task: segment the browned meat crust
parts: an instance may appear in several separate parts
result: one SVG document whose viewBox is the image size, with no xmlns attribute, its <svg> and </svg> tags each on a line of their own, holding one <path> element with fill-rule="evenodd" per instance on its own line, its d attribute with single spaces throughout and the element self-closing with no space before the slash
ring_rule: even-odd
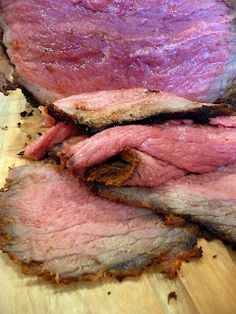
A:
<svg viewBox="0 0 236 314">
<path fill-rule="evenodd" d="M 79 278 L 60 278 L 58 274 L 56 274 L 44 269 L 44 264 L 42 263 L 32 262 L 28 264 L 23 262 L 15 257 L 13 254 L 7 253 L 10 258 L 17 264 L 19 265 L 22 272 L 26 275 L 35 275 L 45 280 L 55 284 L 69 284 L 74 282 L 83 281 L 95 281 L 99 279 L 104 279 L 108 277 L 116 278 L 119 280 L 129 276 L 133 277 L 137 277 L 143 274 L 143 273 L 149 266 L 154 265 L 158 265 L 158 271 L 166 276 L 167 278 L 172 279 L 176 277 L 179 270 L 180 270 L 182 263 L 193 259 L 202 257 L 202 248 L 195 247 L 190 250 L 184 252 L 175 258 L 174 258 L 167 253 L 159 256 L 147 259 L 142 267 L 138 269 L 137 266 L 136 261 L 131 260 L 127 263 L 117 265 L 115 268 L 103 273 L 89 273 L 85 274 Z M 135 266 L 137 269 L 134 270 Z"/>
<path fill-rule="evenodd" d="M 135 119 L 126 120 L 126 121 L 119 120 L 115 123 L 109 123 L 105 125 L 101 126 L 102 125 L 93 124 L 92 120 L 90 124 L 85 124 L 80 122 L 77 115 L 72 115 L 65 112 L 61 110 L 53 104 L 48 104 L 46 107 L 46 112 L 57 121 L 60 121 L 66 124 L 70 123 L 74 123 L 79 129 L 89 134 L 93 134 L 101 131 L 108 128 L 116 126 L 134 124 L 147 124 L 162 123 L 169 120 L 176 119 L 190 119 L 197 123 L 205 124 L 209 122 L 210 118 L 220 116 L 224 116 L 231 115 L 235 113 L 235 109 L 233 105 L 228 103 L 229 104 L 218 104 L 210 107 L 206 106 L 188 111 L 180 112 L 162 112 L 155 115 L 147 116 L 146 117 L 144 112 L 142 117 Z"/>
<path fill-rule="evenodd" d="M 94 167 L 87 169 L 84 177 L 86 181 L 91 182 L 95 181 L 101 183 L 109 185 L 120 185 L 131 177 L 135 170 L 137 166 L 139 161 L 139 157 L 135 149 L 126 148 L 128 149 L 123 150 L 119 155 L 109 161 L 100 164 Z"/>
</svg>

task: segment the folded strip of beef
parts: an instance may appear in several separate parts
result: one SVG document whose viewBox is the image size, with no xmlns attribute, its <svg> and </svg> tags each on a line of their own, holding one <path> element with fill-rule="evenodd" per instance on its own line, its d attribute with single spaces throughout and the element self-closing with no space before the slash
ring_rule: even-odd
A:
<svg viewBox="0 0 236 314">
<path fill-rule="evenodd" d="M 36 164 L 22 166 L 11 170 L 5 187 L 0 194 L 0 244 L 3 251 L 8 253 L 15 261 L 21 263 L 25 272 L 42 276 L 52 281 L 67 283 L 76 279 L 82 279 L 93 280 L 106 275 L 118 276 L 135 275 L 144 271 L 145 267 L 154 262 L 161 263 L 161 270 L 171 277 L 175 275 L 183 260 L 201 255 L 201 250 L 195 247 L 198 231 L 196 227 L 186 224 L 183 220 L 173 217 L 166 225 L 163 220 L 149 209 L 132 207 L 109 201 L 95 195 L 78 179 L 57 166 L 48 166 Z"/>
<path fill-rule="evenodd" d="M 228 123 L 233 123 L 235 116 L 234 106 L 227 104 L 223 104 L 199 103 L 190 101 L 183 98 L 168 94 L 168 93 L 140 88 L 133 89 L 106 91 L 83 94 L 69 97 L 48 105 L 42 111 L 43 124 L 47 126 L 55 126 L 57 121 L 61 121 L 66 124 L 73 125 L 81 131 L 81 129 L 87 133 L 94 133 L 104 128 L 108 128 L 114 124 L 160 123 L 170 119 L 176 118 L 178 119 L 187 118 L 191 119 L 195 122 L 204 124 L 212 122 L 213 126 L 219 124 L 219 118 L 221 124 Z M 58 137 L 53 128 L 44 135 L 26 150 L 26 157 L 33 160 L 43 158 L 51 148 L 52 134 Z M 42 142 L 44 145 L 44 150 L 40 153 L 34 154 L 34 150 L 40 151 Z M 64 130 L 70 128 L 60 124 Z M 55 139 L 54 143 L 59 143 L 59 139 Z M 54 129 L 59 131 L 59 125 Z"/>
<path fill-rule="evenodd" d="M 184 119 L 188 118 L 203 123 L 209 122 L 209 119 L 221 115 L 229 115 L 234 113 L 234 107 L 228 104 L 218 104 L 194 102 L 171 94 L 156 90 L 150 90 L 142 88 L 136 88 L 132 89 L 125 89 L 119 90 L 101 91 L 76 95 L 61 99 L 51 104 L 48 104 L 44 110 L 55 119 L 60 121 L 73 123 L 87 132 L 95 133 L 111 126 L 129 124 L 144 124 L 161 122 L 172 119 Z"/>
<path fill-rule="evenodd" d="M 41 136 L 32 143 L 27 146 L 24 153 L 24 157 L 33 160 L 39 160 L 45 157 L 52 147 L 62 142 L 66 139 L 70 137 L 78 134 L 79 132 L 75 126 L 73 125 L 67 125 L 63 123 L 57 123 L 57 124 L 53 126 L 48 130 Z"/>
<path fill-rule="evenodd" d="M 126 148 L 119 154 L 97 165 L 87 169 L 84 175 L 87 181 L 103 183 L 107 185 L 113 185 L 117 186 L 121 185 L 130 186 L 134 186 L 155 187 L 171 179 L 179 178 L 187 174 L 188 172 L 169 163 L 155 158 L 136 149 Z M 230 128 L 236 128 L 236 116 L 231 117 L 218 117 L 210 120 L 210 124 L 216 126 L 224 126 Z M 57 151 L 57 155 L 60 155 L 60 152 L 65 148 L 61 148 Z M 176 125 L 183 123 L 179 121 L 175 121 Z M 184 121 L 184 123 L 191 123 L 191 121 Z M 74 140 L 71 144 L 75 144 Z"/>
<path fill-rule="evenodd" d="M 151 156 L 134 149 L 126 148 L 119 154 L 110 160 L 87 169 L 84 174 L 85 180 L 89 182 L 99 182 L 108 185 L 115 185 L 136 186 L 155 187 L 171 179 L 181 177 L 187 173 L 187 172 L 167 162 L 154 158 Z M 67 147 L 65 147 L 57 151 L 57 156 L 60 156 L 60 152 Z"/>
<path fill-rule="evenodd" d="M 174 121 L 161 125 L 149 126 L 135 125 L 116 127 L 103 131 L 79 142 L 68 146 L 58 154 L 65 166 L 73 171 L 90 168 L 106 161 L 120 153 L 127 148 L 132 148 L 146 155 L 139 157 L 145 164 L 152 164 L 153 159 L 157 160 L 157 167 L 152 169 L 157 170 L 157 177 L 161 166 L 161 162 L 164 162 L 163 166 L 171 166 L 177 170 L 182 170 L 183 174 L 188 173 L 206 173 L 212 171 L 221 166 L 233 164 L 236 162 L 236 129 L 231 127 L 204 125 L 197 125 L 183 121 Z M 151 157 L 147 163 L 146 154 Z M 174 177 L 177 173 L 173 171 Z M 170 179 L 169 174 L 166 178 Z"/>
<path fill-rule="evenodd" d="M 96 184 L 94 187 L 98 194 L 113 200 L 119 201 L 132 205 L 150 208 L 157 212 L 172 213 L 180 215 L 191 219 L 191 221 L 199 223 L 223 239 L 229 241 L 236 245 L 236 165 L 229 166 L 220 168 L 210 173 L 198 175 L 194 174 L 188 175 L 178 179 L 172 180 L 155 188 L 127 187 L 114 187 Z"/>
<path fill-rule="evenodd" d="M 235 14 L 231 5 L 225 0 L 178 0 L 174 1 L 152 0 L 89 1 L 85 0 L 78 1 L 66 0 L 62 1 L 52 0 L 1 0 L 1 24 L 4 30 L 3 43 L 7 49 L 8 56 L 15 67 L 15 80 L 27 88 L 42 102 L 52 101 L 68 96 L 92 91 L 139 87 L 164 90 L 192 100 L 211 102 L 235 92 L 236 45 L 235 24 L 234 20 Z"/>
</svg>

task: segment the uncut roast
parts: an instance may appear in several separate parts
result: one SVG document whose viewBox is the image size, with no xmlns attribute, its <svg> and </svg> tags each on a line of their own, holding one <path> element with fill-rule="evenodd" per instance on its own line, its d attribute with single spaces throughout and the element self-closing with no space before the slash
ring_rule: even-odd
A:
<svg viewBox="0 0 236 314">
<path fill-rule="evenodd" d="M 233 5 L 234 1 L 214 0 L 183 0 L 171 1 L 165 0 L 125 1 L 105 0 L 97 1 L 77 0 L 65 0 L 61 1 L 53 0 L 44 1 L 40 0 L 1 0 L 1 25 L 3 29 L 3 44 L 14 70 L 14 81 L 30 91 L 36 98 L 42 102 L 54 101 L 63 97 L 92 91 L 139 87 L 158 89 L 185 97 L 189 99 L 208 102 L 226 98 L 235 93 L 235 48 L 236 44 Z"/>
</svg>

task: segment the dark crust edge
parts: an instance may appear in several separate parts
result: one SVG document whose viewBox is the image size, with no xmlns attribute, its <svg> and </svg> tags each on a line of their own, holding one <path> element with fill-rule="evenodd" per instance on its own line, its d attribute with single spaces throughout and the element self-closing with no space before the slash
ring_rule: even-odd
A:
<svg viewBox="0 0 236 314">
<path fill-rule="evenodd" d="M 181 214 L 176 214 L 173 212 L 168 212 L 164 210 L 159 208 L 155 208 L 146 203 L 145 202 L 141 204 L 140 202 L 136 201 L 129 200 L 124 197 L 125 198 L 119 197 L 117 198 L 110 195 L 109 191 L 105 191 L 103 190 L 103 186 L 102 184 L 93 182 L 88 184 L 92 191 L 98 195 L 107 199 L 111 201 L 115 201 L 120 202 L 126 205 L 133 206 L 142 207 L 150 209 L 154 211 L 155 213 L 163 215 L 173 215 L 180 218 L 185 219 L 190 223 L 194 224 L 194 225 L 199 227 L 199 235 L 209 240 L 217 239 L 221 239 L 224 243 L 228 244 L 233 247 L 236 247 L 236 242 L 231 239 L 229 235 L 227 235 L 224 233 L 217 230 L 216 229 L 212 223 L 200 221 L 197 219 L 192 218 L 190 214 L 180 215 Z M 104 188 L 107 189 L 107 187 Z"/>
<path fill-rule="evenodd" d="M 162 123 L 174 119 L 180 120 L 185 119 L 189 119 L 193 120 L 196 124 L 205 124 L 209 123 L 210 118 L 221 116 L 226 116 L 230 115 L 235 114 L 235 107 L 231 103 L 221 104 L 217 104 L 214 106 L 210 106 L 204 105 L 200 108 L 194 109 L 189 111 L 175 112 L 171 113 L 165 112 L 155 115 L 153 115 L 140 119 L 125 121 L 117 121 L 117 123 L 111 123 L 105 126 L 100 128 L 96 127 L 86 124 L 80 124 L 76 116 L 74 115 L 70 115 L 66 113 L 53 104 L 47 104 L 45 109 L 48 114 L 56 120 L 62 122 L 66 124 L 71 123 L 75 124 L 78 129 L 90 135 L 92 135 L 108 128 L 125 125 L 137 124 L 141 124 L 143 125 L 147 124 Z"/>
<path fill-rule="evenodd" d="M 74 282 L 85 281 L 95 281 L 99 279 L 104 279 L 109 277 L 119 279 L 117 280 L 123 279 L 129 276 L 136 277 L 142 275 L 148 267 L 158 265 L 158 271 L 166 276 L 167 278 L 172 279 L 176 277 L 180 269 L 183 262 L 196 258 L 196 259 L 201 257 L 203 252 L 201 247 L 196 247 L 197 241 L 197 235 L 191 239 L 189 245 L 193 246 L 191 249 L 183 251 L 176 256 L 171 256 L 168 252 L 162 253 L 158 256 L 148 256 L 144 264 L 139 266 L 139 269 L 135 270 L 129 269 L 125 269 L 127 264 L 133 261 L 131 260 L 123 264 L 114 265 L 113 269 L 96 273 L 87 273 L 79 277 L 64 278 L 60 278 L 59 274 L 51 272 L 44 268 L 44 264 L 34 261 L 26 263 L 17 258 L 12 254 L 8 252 L 4 252 L 4 249 L 2 249 L 3 253 L 7 254 L 20 268 L 21 272 L 26 275 L 35 275 L 45 280 L 55 284 L 69 284 Z M 122 271 L 122 266 L 124 268 Z M 0 236 L 2 236 L 1 232 Z"/>
<path fill-rule="evenodd" d="M 92 167 L 86 169 L 84 175 L 84 181 L 91 182 L 96 182 L 101 183 L 107 185 L 116 186 L 120 185 L 132 177 L 132 176 L 136 170 L 140 160 L 138 155 L 135 149 L 129 148 L 125 148 L 121 153 L 110 159 L 105 162 L 100 163 Z"/>
<path fill-rule="evenodd" d="M 33 95 L 28 89 L 21 85 L 17 86 L 20 88 L 21 88 L 23 94 L 26 99 L 26 100 L 31 106 L 36 108 L 40 106 L 40 102 L 38 101 L 36 97 L 33 96 Z"/>
<path fill-rule="evenodd" d="M 148 256 L 143 264 L 138 266 L 136 270 L 132 270 L 132 260 L 119 264 L 114 264 L 112 269 L 93 273 L 86 273 L 78 277 L 64 278 L 60 278 L 59 274 L 51 272 L 45 268 L 45 264 L 40 262 L 32 261 L 29 263 L 24 262 L 18 258 L 14 256 L 14 254 L 4 251 L 4 245 L 12 238 L 1 229 L 1 225 L 3 225 L 12 222 L 5 220 L 3 216 L 0 220 L 0 249 L 12 259 L 20 268 L 25 275 L 36 275 L 51 283 L 60 284 L 58 283 L 69 284 L 73 282 L 84 281 L 95 281 L 99 279 L 103 279 L 109 277 L 116 278 L 119 280 L 129 276 L 136 277 L 141 275 L 150 265 L 158 265 L 158 271 L 166 275 L 167 278 L 171 279 L 177 276 L 178 270 L 181 268 L 182 262 L 188 261 L 194 258 L 200 258 L 202 255 L 202 248 L 196 247 L 199 228 L 185 222 L 183 219 L 173 215 L 166 215 L 166 217 L 171 216 L 162 222 L 165 224 L 177 228 L 183 228 L 191 234 L 185 245 L 187 247 L 178 254 L 174 256 L 170 250 L 155 256 Z M 7 190 L 10 186 L 8 181 Z"/>
</svg>

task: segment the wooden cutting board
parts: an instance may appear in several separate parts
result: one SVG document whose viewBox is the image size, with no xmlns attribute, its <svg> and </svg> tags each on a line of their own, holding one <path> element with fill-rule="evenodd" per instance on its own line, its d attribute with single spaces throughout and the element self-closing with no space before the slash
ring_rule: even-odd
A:
<svg viewBox="0 0 236 314">
<path fill-rule="evenodd" d="M 236 314 L 236 253 L 223 245 L 221 241 L 212 241 L 200 240 L 199 245 L 203 247 L 204 255 L 200 260 L 184 264 L 176 279 L 170 281 L 155 271 L 155 267 L 150 268 L 145 274 L 138 278 L 128 278 L 121 282 L 111 279 L 101 281 L 93 283 L 78 283 L 67 286 L 61 285 L 52 285 L 41 280 L 36 277 L 23 275 L 5 254 L 0 252 L 0 314 L 25 314 L 30 313 L 70 314 L 77 313 L 106 314 L 121 313 L 134 314 L 170 313 L 193 314 L 198 313 L 211 314 Z M 25 163 L 23 159 L 18 158 L 17 153 L 21 151 L 28 140 L 16 123 L 22 119 L 19 113 L 25 109 L 29 110 L 25 100 L 19 90 L 6 97 L 0 94 L 0 185 L 3 186 L 8 171 L 8 167 Z M 173 299 L 168 303 L 168 293 L 176 291 L 177 300 Z"/>
</svg>

